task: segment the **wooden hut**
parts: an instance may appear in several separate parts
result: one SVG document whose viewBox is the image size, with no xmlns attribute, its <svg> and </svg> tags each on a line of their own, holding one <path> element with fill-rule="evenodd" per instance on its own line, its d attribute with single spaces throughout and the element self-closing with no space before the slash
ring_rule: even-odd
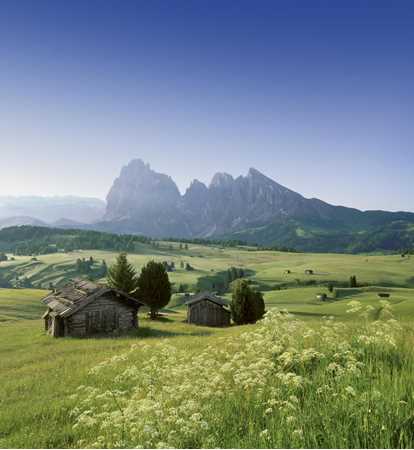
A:
<svg viewBox="0 0 414 450">
<path fill-rule="evenodd" d="M 188 308 L 187 315 L 187 322 L 193 324 L 208 326 L 214 326 L 218 327 L 229 326 L 230 324 L 231 312 L 226 308 L 228 304 L 225 300 L 209 292 L 204 292 L 192 296 L 186 303 Z"/>
<path fill-rule="evenodd" d="M 73 336 L 89 336 L 98 333 L 111 333 L 117 331 L 123 331 L 138 327 L 137 311 L 143 304 L 127 294 L 118 290 L 98 285 L 88 281 L 74 281 L 44 298 L 43 302 L 48 308 L 43 316 L 46 332 L 54 337 Z"/>
</svg>

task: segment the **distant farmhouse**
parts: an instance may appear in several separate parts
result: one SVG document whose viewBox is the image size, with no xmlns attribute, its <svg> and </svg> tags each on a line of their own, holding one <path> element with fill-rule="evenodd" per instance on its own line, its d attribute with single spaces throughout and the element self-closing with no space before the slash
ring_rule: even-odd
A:
<svg viewBox="0 0 414 450">
<path fill-rule="evenodd" d="M 226 307 L 228 306 L 227 302 L 221 298 L 208 292 L 202 292 L 191 297 L 186 303 L 188 307 L 187 316 L 187 322 L 192 324 L 221 327 L 230 325 L 231 312 Z"/>
<path fill-rule="evenodd" d="M 112 288 L 97 285 L 88 281 L 77 280 L 43 299 L 48 308 L 43 317 L 45 324 L 45 330 L 54 337 L 73 336 L 80 337 L 93 335 L 97 333 L 111 333 L 117 331 L 124 331 L 138 327 L 137 311 L 143 304 L 127 294 Z"/>
</svg>

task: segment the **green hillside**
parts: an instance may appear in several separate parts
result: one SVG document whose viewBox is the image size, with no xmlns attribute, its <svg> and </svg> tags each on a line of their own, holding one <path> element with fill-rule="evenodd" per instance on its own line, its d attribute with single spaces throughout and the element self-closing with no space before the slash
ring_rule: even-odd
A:
<svg viewBox="0 0 414 450">
<path fill-rule="evenodd" d="M 270 223 L 259 227 L 246 229 L 225 235 L 224 238 L 233 239 L 238 239 L 248 242 L 262 244 L 270 242 L 274 245 L 284 246 L 302 251 L 317 252 L 344 252 L 348 253 L 387 252 L 396 252 L 414 248 L 414 229 L 412 219 L 408 220 L 401 219 L 380 223 L 382 215 L 378 212 L 378 224 L 375 220 L 365 223 L 357 223 L 352 227 L 334 223 L 330 224 L 325 222 L 317 223 L 301 220 L 292 219 L 281 222 Z"/>
<path fill-rule="evenodd" d="M 62 285 L 75 276 L 96 277 L 103 259 L 110 266 L 119 251 L 91 249 L 27 256 L 7 254 L 9 260 L 0 262 L 0 275 L 3 282 L 24 281 L 37 289 L 0 289 L 0 409 L 0 448 L 50 448 L 168 446 L 191 448 L 206 447 L 243 448 L 310 447 L 413 447 L 412 421 L 414 370 L 412 347 L 414 339 L 414 257 L 397 255 L 350 255 L 264 251 L 254 247 L 190 244 L 186 247 L 178 242 L 137 242 L 128 257 L 138 271 L 149 260 L 173 262 L 177 270 L 169 273 L 175 292 L 160 321 L 149 321 L 146 311 L 140 311 L 139 329 L 118 337 L 74 338 L 54 339 L 44 333 L 41 317 L 45 309 L 40 300 L 48 293 L 49 284 Z M 230 298 L 227 276 L 231 268 L 237 268 L 255 286 L 263 291 L 269 319 L 261 324 L 215 329 L 186 324 L 183 293 L 202 289 L 222 289 L 225 297 Z M 89 275 L 79 273 L 77 260 L 94 260 Z M 130 414 L 125 422 L 120 422 L 118 404 Z M 357 276 L 358 288 L 349 288 L 350 275 Z M 317 299 L 318 293 L 328 294 L 325 302 Z M 126 434 L 119 434 L 118 423 L 123 423 Z M 344 372 L 342 376 L 333 375 L 332 370 Z M 292 315 L 275 313 L 287 309 Z M 379 293 L 390 295 L 384 302 Z"/>
<path fill-rule="evenodd" d="M 182 285 L 186 291 L 192 291 L 198 287 L 216 289 L 225 281 L 226 273 L 230 267 L 238 267 L 243 269 L 248 277 L 263 290 L 272 290 L 280 288 L 331 284 L 346 287 L 351 275 L 356 275 L 359 284 L 363 286 L 376 285 L 393 287 L 414 287 L 414 257 L 397 255 L 359 255 L 296 253 L 258 250 L 254 248 L 242 247 L 224 247 L 189 244 L 188 249 L 180 248 L 180 243 L 158 242 L 156 248 L 151 244 L 137 243 L 134 252 L 129 253 L 129 259 L 138 269 L 150 260 L 174 262 L 176 270 L 170 274 L 170 279 L 175 285 L 176 290 Z M 23 279 L 27 286 L 39 288 L 48 288 L 50 283 L 60 285 L 75 277 L 87 275 L 78 271 L 76 260 L 94 258 L 90 276 L 95 279 L 99 278 L 99 269 L 104 259 L 109 266 L 114 260 L 118 251 L 88 250 L 79 250 L 65 253 L 53 253 L 45 255 L 38 255 L 34 258 L 30 256 L 9 256 L 12 260 L 0 262 L 0 279 L 5 287 L 11 287 L 6 283 L 13 283 L 16 278 Z M 185 270 L 186 262 L 195 270 Z M 313 275 L 304 274 L 307 269 L 313 270 Z"/>
</svg>

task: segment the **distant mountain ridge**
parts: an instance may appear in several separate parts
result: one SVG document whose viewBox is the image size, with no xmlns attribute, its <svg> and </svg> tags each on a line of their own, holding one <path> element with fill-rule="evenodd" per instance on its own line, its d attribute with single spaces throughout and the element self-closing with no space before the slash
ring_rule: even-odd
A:
<svg viewBox="0 0 414 450">
<path fill-rule="evenodd" d="M 350 252 L 397 251 L 414 247 L 414 213 L 405 212 L 367 211 L 332 205 L 315 198 L 309 199 L 285 187 L 253 168 L 249 169 L 247 175 L 237 177 L 221 172 L 215 174 L 208 185 L 194 179 L 182 196 L 172 177 L 155 171 L 141 160 L 136 158 L 123 168 L 108 193 L 106 203 L 98 199 L 73 197 L 0 197 L 0 228 L 25 225 L 104 231 L 120 234 L 131 234 L 159 238 L 196 238 L 243 241 L 264 246 L 288 247 L 303 251 L 336 252 Z"/>
<path fill-rule="evenodd" d="M 36 221 L 46 224 L 53 224 L 59 221 L 65 222 L 70 221 L 80 224 L 89 224 L 101 220 L 105 212 L 106 203 L 99 199 L 70 196 L 54 197 L 26 196 L 17 197 L 11 196 L 0 196 L 0 221 L 5 220 L 14 220 L 17 225 L 31 224 L 28 221 L 29 217 L 36 226 Z"/>
<path fill-rule="evenodd" d="M 154 237 L 213 238 L 239 239 L 264 245 L 282 245 L 310 251 L 353 251 L 396 250 L 414 245 L 414 213 L 405 212 L 365 211 L 339 206 L 334 206 L 317 199 L 309 199 L 279 184 L 252 167 L 246 176 L 234 177 L 225 173 L 216 173 L 208 186 L 195 179 L 182 196 L 175 183 L 168 175 L 158 173 L 138 158 L 124 167 L 108 193 L 106 212 L 102 221 L 95 223 L 93 228 L 105 231 L 140 234 Z"/>
</svg>

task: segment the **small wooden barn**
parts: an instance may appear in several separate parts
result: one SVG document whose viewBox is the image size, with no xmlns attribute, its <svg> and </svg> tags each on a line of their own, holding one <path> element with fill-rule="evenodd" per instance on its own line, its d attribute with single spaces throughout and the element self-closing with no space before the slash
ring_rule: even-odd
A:
<svg viewBox="0 0 414 450">
<path fill-rule="evenodd" d="M 81 337 L 93 335 L 99 333 L 111 333 L 117 331 L 123 331 L 138 327 L 137 311 L 143 304 L 127 294 L 118 290 L 103 286 L 97 285 L 91 282 L 79 280 L 73 282 L 44 298 L 43 302 L 48 308 L 43 316 L 46 332 L 54 337 L 73 336 Z"/>
<path fill-rule="evenodd" d="M 220 327 L 229 326 L 230 324 L 231 313 L 227 308 L 228 304 L 225 300 L 209 292 L 202 292 L 191 297 L 186 303 L 188 308 L 187 315 L 187 322 L 191 324 Z"/>
</svg>

